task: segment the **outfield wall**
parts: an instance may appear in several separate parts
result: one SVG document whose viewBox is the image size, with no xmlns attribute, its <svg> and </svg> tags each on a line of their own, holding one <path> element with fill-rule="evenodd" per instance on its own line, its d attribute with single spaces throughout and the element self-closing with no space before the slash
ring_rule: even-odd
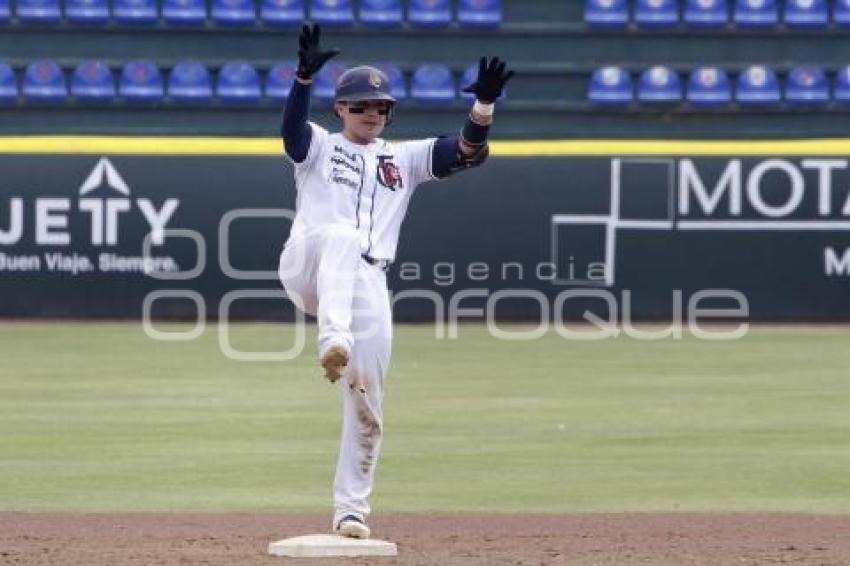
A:
<svg viewBox="0 0 850 566">
<path fill-rule="evenodd" d="M 751 318 L 767 320 L 850 320 L 850 147 L 850 140 L 695 142 L 575 140 L 555 142 L 496 142 L 488 164 L 445 181 L 419 186 L 404 227 L 397 261 L 390 271 L 390 288 L 401 295 L 394 308 L 398 320 L 430 320 L 452 309 L 489 309 L 498 318 L 533 320 L 558 312 L 575 319 L 588 309 L 605 318 L 611 310 L 645 320 L 677 317 L 678 304 L 724 309 L 735 318 L 745 304 Z M 176 318 L 218 317 L 223 304 L 234 318 L 286 319 L 292 316 L 291 304 L 277 296 L 276 262 L 291 221 L 295 191 L 290 164 L 280 156 L 280 141 L 264 139 L 0 138 L 0 317 L 139 317 L 146 303 L 155 317 Z M 377 198 L 394 198 L 388 190 Z"/>
</svg>

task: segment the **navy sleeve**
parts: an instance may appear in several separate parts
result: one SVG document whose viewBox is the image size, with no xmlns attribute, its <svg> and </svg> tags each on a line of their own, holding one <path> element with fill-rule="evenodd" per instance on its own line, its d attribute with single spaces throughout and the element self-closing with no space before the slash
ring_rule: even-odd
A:
<svg viewBox="0 0 850 566">
<path fill-rule="evenodd" d="M 446 177 L 452 173 L 453 166 L 458 162 L 459 148 L 459 141 L 458 136 L 441 136 L 435 141 L 432 151 L 432 164 L 431 169 L 435 177 L 440 178 Z"/>
<path fill-rule="evenodd" d="M 308 152 L 313 131 L 307 121 L 309 112 L 310 92 L 310 85 L 305 85 L 295 80 L 285 106 L 281 128 L 281 135 L 284 141 L 284 146 L 286 153 L 294 162 L 299 163 L 306 159 Z"/>
<path fill-rule="evenodd" d="M 489 153 L 489 147 L 485 141 L 474 155 L 466 156 L 461 152 L 459 136 L 454 136 L 442 136 L 437 138 L 433 146 L 431 158 L 431 170 L 436 178 L 441 179 L 459 171 L 481 165 L 486 159 Z"/>
</svg>

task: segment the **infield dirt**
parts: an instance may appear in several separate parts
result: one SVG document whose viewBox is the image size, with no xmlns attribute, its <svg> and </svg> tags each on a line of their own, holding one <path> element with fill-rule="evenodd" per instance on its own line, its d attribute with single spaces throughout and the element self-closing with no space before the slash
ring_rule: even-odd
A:
<svg viewBox="0 0 850 566">
<path fill-rule="evenodd" d="M 332 564 L 443 565 L 467 564 L 690 565 L 759 565 L 763 564 L 850 565 L 850 517 L 813 515 L 700 514 L 474 515 L 382 515 L 372 521 L 374 535 L 398 542 L 398 558 L 317 560 L 276 558 L 265 555 L 268 542 L 282 538 L 328 530 L 328 517 L 316 515 L 224 514 L 112 514 L 0 513 L 0 564 L 67 565 L 215 565 Z"/>
</svg>

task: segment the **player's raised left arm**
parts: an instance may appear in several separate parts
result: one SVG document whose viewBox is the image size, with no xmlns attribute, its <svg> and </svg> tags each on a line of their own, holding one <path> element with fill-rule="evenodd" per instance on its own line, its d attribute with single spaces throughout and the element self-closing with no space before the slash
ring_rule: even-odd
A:
<svg viewBox="0 0 850 566">
<path fill-rule="evenodd" d="M 489 59 L 482 57 L 479 62 L 479 71 L 475 82 L 462 90 L 474 94 L 476 99 L 468 117 L 458 136 L 454 136 L 439 138 L 435 144 L 432 159 L 432 169 L 437 177 L 444 177 L 459 170 L 480 165 L 486 158 L 489 152 L 487 140 L 494 113 L 495 103 L 503 92 L 506 84 L 515 73 L 508 70 L 505 62 L 496 57 Z"/>
</svg>

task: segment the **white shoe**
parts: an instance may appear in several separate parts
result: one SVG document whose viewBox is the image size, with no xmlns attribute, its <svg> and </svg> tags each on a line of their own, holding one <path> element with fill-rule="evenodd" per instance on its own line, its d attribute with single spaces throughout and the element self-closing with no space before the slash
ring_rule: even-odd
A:
<svg viewBox="0 0 850 566">
<path fill-rule="evenodd" d="M 344 346 L 335 345 L 330 347 L 321 357 L 321 365 L 325 371 L 325 376 L 332 384 L 341 378 L 350 358 L 350 353 Z"/>
<path fill-rule="evenodd" d="M 364 521 L 353 515 L 347 515 L 340 520 L 335 530 L 338 535 L 352 538 L 365 539 L 370 536 L 370 530 Z"/>
</svg>

